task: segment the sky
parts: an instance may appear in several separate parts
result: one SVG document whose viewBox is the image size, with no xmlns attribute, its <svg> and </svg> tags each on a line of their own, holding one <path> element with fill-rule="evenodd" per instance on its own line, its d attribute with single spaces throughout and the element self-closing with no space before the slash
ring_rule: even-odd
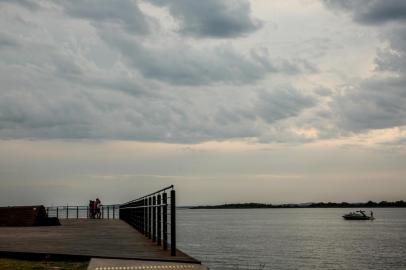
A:
<svg viewBox="0 0 406 270">
<path fill-rule="evenodd" d="M 47 0 L 0 0 L 0 205 L 43 204 L 47 205 L 84 204 L 90 199 L 100 197 L 103 203 L 122 203 L 173 183 L 178 193 L 178 205 L 199 205 L 242 202 L 289 203 L 324 201 L 390 201 L 406 199 L 406 4 L 404 0 L 341 0 L 297 0 L 283 1 L 255 0 L 209 0 L 201 1 L 179 0 L 85 0 L 81 1 Z"/>
</svg>

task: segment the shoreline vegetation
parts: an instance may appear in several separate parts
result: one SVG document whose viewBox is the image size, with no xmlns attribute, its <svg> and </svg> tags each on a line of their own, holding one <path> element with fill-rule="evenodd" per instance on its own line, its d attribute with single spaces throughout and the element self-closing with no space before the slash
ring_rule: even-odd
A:
<svg viewBox="0 0 406 270">
<path fill-rule="evenodd" d="M 251 203 L 237 203 L 217 205 L 194 206 L 184 207 L 190 209 L 249 209 L 272 208 L 365 208 L 369 208 L 392 207 L 401 208 L 406 207 L 406 202 L 402 200 L 401 201 L 391 202 L 384 201 L 378 202 L 369 201 L 364 203 L 353 203 L 343 202 L 339 203 L 333 202 L 314 202 L 310 203 L 288 204 L 273 204 Z"/>
<path fill-rule="evenodd" d="M 0 269 L 9 270 L 40 270 L 44 269 L 77 270 L 86 270 L 88 267 L 89 261 L 65 261 L 41 260 L 20 259 L 12 258 L 0 258 Z"/>
</svg>

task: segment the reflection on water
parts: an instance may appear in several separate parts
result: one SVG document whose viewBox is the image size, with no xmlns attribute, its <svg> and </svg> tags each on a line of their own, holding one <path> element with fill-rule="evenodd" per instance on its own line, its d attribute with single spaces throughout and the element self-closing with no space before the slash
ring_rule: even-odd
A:
<svg viewBox="0 0 406 270">
<path fill-rule="evenodd" d="M 230 210 L 178 210 L 178 247 L 189 254 L 203 261 L 204 264 L 215 270 L 234 269 L 375 269 L 406 269 L 406 209 L 386 209 L 373 209 L 376 220 L 372 221 L 346 221 L 341 216 L 345 213 L 359 209 L 252 209 Z"/>
</svg>

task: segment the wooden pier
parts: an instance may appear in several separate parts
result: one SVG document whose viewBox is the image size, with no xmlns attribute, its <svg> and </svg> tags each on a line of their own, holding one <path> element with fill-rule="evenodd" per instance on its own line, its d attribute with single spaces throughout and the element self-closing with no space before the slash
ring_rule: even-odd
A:
<svg viewBox="0 0 406 270">
<path fill-rule="evenodd" d="M 136 230 L 131 226 L 122 220 L 90 219 L 61 219 L 61 226 L 17 227 L 0 227 L 0 256 L 3 254 L 22 255 L 18 257 L 25 257 L 33 254 L 54 255 L 61 257 L 76 257 L 149 260 L 156 261 L 201 263 L 195 259 L 178 250 L 177 251 L 177 256 L 171 256 L 170 251 L 165 251 Z"/>
<path fill-rule="evenodd" d="M 123 204 L 101 208 L 100 218 L 95 219 L 88 207 L 84 206 L 73 206 L 47 207 L 47 215 L 60 219 L 61 226 L 30 226 L 24 227 L 8 226 L 0 227 L 0 256 L 11 256 L 19 258 L 41 257 L 89 259 L 94 258 L 115 260 L 114 263 L 120 263 L 116 260 L 138 260 L 139 263 L 154 262 L 159 264 L 163 262 L 174 264 L 178 263 L 180 268 L 187 268 L 191 265 L 197 265 L 192 269 L 205 269 L 199 261 L 184 253 L 176 248 L 176 214 L 175 191 L 173 185 L 158 191 Z"/>
</svg>

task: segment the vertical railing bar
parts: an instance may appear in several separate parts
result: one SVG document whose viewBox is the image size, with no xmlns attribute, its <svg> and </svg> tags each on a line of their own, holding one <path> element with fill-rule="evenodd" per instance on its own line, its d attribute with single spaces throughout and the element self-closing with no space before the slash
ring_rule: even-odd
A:
<svg viewBox="0 0 406 270">
<path fill-rule="evenodd" d="M 157 211 L 157 245 L 161 246 L 161 230 L 162 226 L 161 221 L 161 195 L 160 193 L 157 197 L 157 206 L 158 204 Z"/>
<path fill-rule="evenodd" d="M 139 201 L 139 205 L 141 208 L 139 210 L 139 229 L 140 233 L 144 234 L 143 233 L 143 229 L 144 219 L 144 214 L 142 206 L 143 206 L 143 201 Z"/>
<path fill-rule="evenodd" d="M 139 231 L 139 212 L 138 210 L 140 209 L 136 208 L 135 209 L 131 212 L 134 212 L 135 216 L 135 225 L 137 230 Z M 139 202 L 136 202 L 135 204 L 135 208 L 136 207 L 139 205 Z"/>
<path fill-rule="evenodd" d="M 144 209 L 145 220 L 144 221 L 144 236 L 148 237 L 148 207 L 147 209 L 148 202 L 146 198 L 143 199 L 143 204 L 145 208 Z"/>
<path fill-rule="evenodd" d="M 171 206 L 171 225 L 170 223 L 171 229 L 171 256 L 176 256 L 176 205 L 175 190 L 172 189 L 170 192 L 171 200 L 170 198 Z"/>
<path fill-rule="evenodd" d="M 143 224 L 144 228 L 144 235 L 147 235 L 147 230 L 148 214 L 148 210 L 146 206 L 147 204 L 147 200 L 145 199 L 141 200 L 143 201 L 144 219 L 144 226 Z"/>
<path fill-rule="evenodd" d="M 139 220 L 138 221 L 139 231 L 143 234 L 145 233 L 144 228 L 144 214 L 143 209 L 138 209 L 138 216 Z M 143 201 L 139 201 L 138 204 L 138 206 L 142 206 L 144 202 Z"/>
<path fill-rule="evenodd" d="M 131 212 L 134 212 L 135 216 L 135 222 L 136 228 L 139 232 L 140 227 L 139 226 L 139 212 L 138 210 L 140 209 L 136 208 L 135 209 Z M 136 207 L 139 205 L 139 202 L 136 202 L 135 204 L 135 208 Z"/>
<path fill-rule="evenodd" d="M 163 249 L 166 250 L 168 249 L 168 241 L 167 224 L 167 192 L 163 193 L 163 207 L 162 211 L 163 221 L 162 220 L 163 226 Z"/>
<path fill-rule="evenodd" d="M 151 231 L 151 227 L 152 211 L 151 207 L 152 203 L 152 199 L 150 196 L 148 199 L 148 210 L 149 214 L 148 221 L 148 238 L 151 239 L 152 237 Z"/>
<path fill-rule="evenodd" d="M 141 208 L 139 209 L 138 210 L 138 228 L 140 233 L 143 233 L 143 212 Z M 141 201 L 139 201 L 138 204 L 138 206 L 142 206 L 143 202 Z"/>
<path fill-rule="evenodd" d="M 69 213 L 68 215 L 69 210 L 69 206 L 67 204 L 66 209 L 66 219 L 70 218 L 69 217 Z"/>
<path fill-rule="evenodd" d="M 153 216 L 152 221 L 153 227 L 152 231 L 153 235 L 152 240 L 154 242 L 156 242 L 156 226 L 157 228 L 156 223 L 156 196 L 153 196 L 152 201 L 153 199 L 153 210 L 152 208 Z"/>
</svg>

